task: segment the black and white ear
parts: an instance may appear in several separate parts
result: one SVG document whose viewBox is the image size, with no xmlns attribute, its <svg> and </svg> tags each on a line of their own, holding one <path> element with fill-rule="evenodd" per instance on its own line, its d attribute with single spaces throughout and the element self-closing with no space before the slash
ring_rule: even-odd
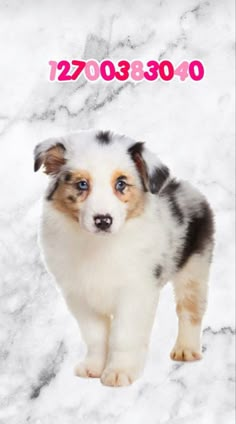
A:
<svg viewBox="0 0 236 424">
<path fill-rule="evenodd" d="M 145 191 L 149 191 L 153 194 L 158 193 L 164 185 L 170 175 L 169 169 L 155 156 L 155 154 L 146 149 L 143 142 L 138 142 L 129 147 L 128 151 L 131 156 L 132 160 L 133 160 L 141 178 L 142 183 Z"/>
<path fill-rule="evenodd" d="M 63 143 L 63 138 L 51 138 L 42 142 L 35 147 L 34 152 L 34 172 L 38 171 L 43 164 L 45 172 L 50 175 L 54 175 L 58 173 L 63 165 L 66 163 L 65 154 L 66 149 Z"/>
</svg>

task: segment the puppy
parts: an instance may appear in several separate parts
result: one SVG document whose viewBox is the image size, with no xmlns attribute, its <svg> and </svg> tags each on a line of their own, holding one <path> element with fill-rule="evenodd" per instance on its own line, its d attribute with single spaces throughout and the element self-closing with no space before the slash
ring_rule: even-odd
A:
<svg viewBox="0 0 236 424">
<path fill-rule="evenodd" d="M 201 324 L 207 301 L 208 277 L 213 248 L 213 215 L 205 198 L 187 182 L 179 182 L 171 177 L 168 168 L 141 143 L 125 136 L 105 131 L 87 130 L 56 139 L 48 139 L 35 147 L 35 172 L 43 165 L 50 179 L 44 202 L 39 238 L 47 268 L 54 275 L 69 308 L 78 322 L 84 340 L 87 346 L 87 357 L 76 367 L 76 375 L 83 377 L 99 377 L 102 383 L 109 386 L 126 386 L 138 378 L 144 366 L 151 330 L 161 288 L 169 281 L 173 283 L 176 301 L 176 307 L 179 323 L 177 339 L 170 358 L 179 361 L 190 361 L 201 359 Z"/>
</svg>

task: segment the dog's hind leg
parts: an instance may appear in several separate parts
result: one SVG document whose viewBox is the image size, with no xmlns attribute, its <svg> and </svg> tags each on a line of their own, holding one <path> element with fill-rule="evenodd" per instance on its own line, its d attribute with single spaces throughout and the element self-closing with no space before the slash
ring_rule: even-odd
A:
<svg viewBox="0 0 236 424">
<path fill-rule="evenodd" d="M 189 361 L 201 359 L 201 326 L 204 313 L 206 309 L 208 288 L 208 278 L 210 262 L 210 258 L 207 252 L 199 254 L 192 255 L 184 266 L 174 277 L 173 283 L 176 301 L 176 310 L 178 317 L 178 336 L 174 347 L 170 355 L 173 360 L 182 361 Z"/>
</svg>

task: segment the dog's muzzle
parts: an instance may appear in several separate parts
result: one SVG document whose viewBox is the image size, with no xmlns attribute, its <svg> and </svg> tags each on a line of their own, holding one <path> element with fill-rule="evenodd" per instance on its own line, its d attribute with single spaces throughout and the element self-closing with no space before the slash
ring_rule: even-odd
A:
<svg viewBox="0 0 236 424">
<path fill-rule="evenodd" d="M 94 221 L 95 225 L 98 229 L 102 231 L 106 231 L 111 227 L 113 219 L 112 218 L 109 214 L 105 214 L 107 215 L 98 215 L 94 216 Z"/>
</svg>

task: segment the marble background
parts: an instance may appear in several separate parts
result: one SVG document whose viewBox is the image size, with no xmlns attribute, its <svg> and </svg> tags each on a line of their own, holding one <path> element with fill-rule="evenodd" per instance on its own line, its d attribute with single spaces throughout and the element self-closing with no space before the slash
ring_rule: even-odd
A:
<svg viewBox="0 0 236 424">
<path fill-rule="evenodd" d="M 51 1 L 10 0 L 0 2 L 0 182 L 0 404 L 0 424 L 144 424 L 233 424 L 234 418 L 234 126 L 234 0 L 182 0 L 118 1 L 98 0 L 85 2 L 81 0 Z M 98 380 L 83 380 L 73 376 L 73 366 L 85 352 L 76 323 L 68 311 L 53 282 L 44 269 L 37 243 L 37 230 L 42 194 L 48 178 L 41 173 L 33 174 L 32 152 L 36 143 L 52 135 L 60 135 L 72 130 L 90 127 L 114 130 L 147 142 L 176 175 L 190 180 L 206 194 L 215 210 L 216 220 L 216 246 L 210 281 L 209 307 L 204 321 L 203 340 L 204 359 L 196 364 L 174 363 L 168 357 L 174 341 L 177 327 L 171 285 L 164 288 L 156 318 L 145 372 L 141 379 L 129 388 L 113 389 L 102 386 Z M 156 82 L 90 83 L 82 79 L 68 83 L 50 83 L 48 61 L 69 58 L 102 59 L 107 57 L 117 60 L 123 58 L 144 60 L 166 58 L 177 64 L 182 60 L 198 58 L 204 62 L 207 76 L 200 82 L 187 81 Z"/>
</svg>

